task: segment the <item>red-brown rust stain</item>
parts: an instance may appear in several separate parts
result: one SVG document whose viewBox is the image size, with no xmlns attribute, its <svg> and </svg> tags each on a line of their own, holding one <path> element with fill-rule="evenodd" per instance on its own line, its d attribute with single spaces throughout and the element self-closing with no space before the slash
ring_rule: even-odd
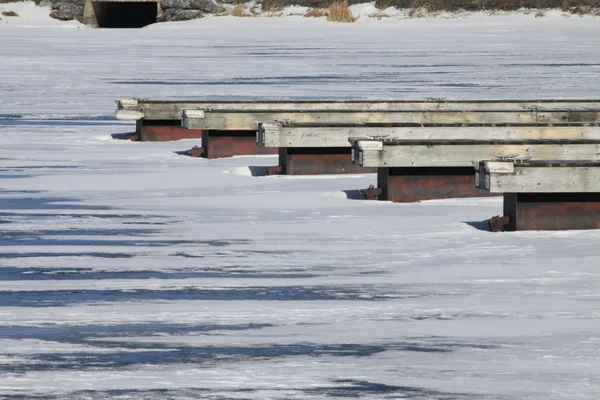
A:
<svg viewBox="0 0 600 400">
<path fill-rule="evenodd" d="M 598 229 L 600 226 L 600 201 L 585 201 L 545 202 L 541 201 L 537 202 L 517 202 L 516 219 L 516 230 L 560 230 L 583 229 Z"/>
<path fill-rule="evenodd" d="M 136 133 L 132 133 L 127 135 L 126 135 L 121 138 L 123 140 L 135 141 L 139 141 L 140 139 L 138 134 Z"/>
<path fill-rule="evenodd" d="M 364 196 L 365 200 L 379 200 L 383 195 L 383 189 L 381 188 L 376 188 L 372 185 L 371 184 L 368 188 L 359 190 Z"/>
<path fill-rule="evenodd" d="M 155 141 L 159 142 L 172 141 L 184 139 L 191 139 L 202 138 L 202 130 L 192 130 L 177 126 L 149 125 L 141 126 L 140 137 L 140 141 Z"/>
<path fill-rule="evenodd" d="M 498 215 L 483 221 L 488 223 L 489 230 L 492 232 L 503 232 L 507 230 L 507 225 L 508 227 L 510 223 L 510 219 L 509 216 L 500 216 Z"/>
<path fill-rule="evenodd" d="M 353 174 L 372 173 L 376 172 L 376 168 L 365 168 L 352 163 L 350 154 L 288 154 L 287 158 L 288 162 L 285 171 L 287 175 L 309 175 L 332 174 Z"/>
<path fill-rule="evenodd" d="M 480 197 L 497 196 L 499 194 L 494 194 L 475 188 L 474 174 L 468 175 L 417 175 L 389 176 L 388 181 L 387 199 L 396 202 L 415 202 L 424 200 L 454 198 Z"/>
<path fill-rule="evenodd" d="M 189 156 L 197 158 L 202 157 L 204 154 L 204 148 L 200 146 L 194 146 L 194 147 L 188 150 L 188 152 Z"/>
<path fill-rule="evenodd" d="M 203 143 L 204 149 L 205 147 L 204 157 L 211 159 L 229 157 L 239 155 L 257 155 L 278 154 L 278 148 L 266 147 L 257 145 L 255 136 L 244 137 L 237 136 L 227 137 L 227 136 L 211 137 L 209 134 L 207 143 Z"/>
<path fill-rule="evenodd" d="M 266 169 L 267 175 L 271 176 L 274 175 L 279 175 L 283 173 L 283 165 L 277 165 L 275 166 L 267 167 Z"/>
</svg>

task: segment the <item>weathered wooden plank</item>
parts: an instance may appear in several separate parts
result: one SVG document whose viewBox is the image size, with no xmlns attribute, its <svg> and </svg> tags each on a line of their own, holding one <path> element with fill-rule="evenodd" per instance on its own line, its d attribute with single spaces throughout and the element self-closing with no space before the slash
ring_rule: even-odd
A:
<svg viewBox="0 0 600 400">
<path fill-rule="evenodd" d="M 276 121 L 269 121 L 260 124 L 257 131 L 257 143 L 266 147 L 350 147 L 349 138 L 356 137 L 388 137 L 390 141 L 401 139 L 422 139 L 426 140 L 437 139 L 453 140 L 458 139 L 485 140 L 552 139 L 600 139 L 600 124 L 594 123 L 585 124 L 574 123 L 539 124 L 529 123 L 481 124 L 476 123 L 472 124 L 398 123 L 332 124 L 310 124 Z"/>
<path fill-rule="evenodd" d="M 272 120 L 287 120 L 299 123 L 324 123 L 328 124 L 341 123 L 512 123 L 518 122 L 525 123 L 600 122 L 600 109 L 564 109 L 532 110 L 515 109 L 495 110 L 467 110 L 463 111 L 443 110 L 364 110 L 357 109 L 339 110 L 293 110 L 277 109 L 269 110 L 208 109 L 204 110 L 183 110 L 182 126 L 189 129 L 210 130 L 254 130 L 257 122 Z"/>
<path fill-rule="evenodd" d="M 457 140 L 453 141 L 439 140 L 421 140 L 413 141 L 407 140 L 390 144 L 380 141 L 365 141 L 357 140 L 353 148 L 353 161 L 363 167 L 451 167 L 472 166 L 474 161 L 507 158 L 516 158 L 538 160 L 578 160 L 583 159 L 600 160 L 600 140 L 518 140 L 513 141 L 483 140 Z"/>
<path fill-rule="evenodd" d="M 553 160 L 552 161 L 522 162 L 506 161 L 502 162 L 496 161 L 486 161 L 478 163 L 479 173 L 479 187 L 492 193 L 600 193 L 600 161 L 566 161 L 562 162 Z"/>
<path fill-rule="evenodd" d="M 122 109 L 118 109 L 115 113 L 115 117 L 119 120 L 137 120 L 135 121 L 142 119 L 144 115 L 141 111 L 133 110 Z"/>
<path fill-rule="evenodd" d="M 295 101 L 291 100 L 279 101 L 170 101 L 139 99 L 123 99 L 117 101 L 118 110 L 138 111 L 142 113 L 144 119 L 153 120 L 181 120 L 183 110 L 190 109 L 282 109 L 293 110 L 326 109 L 334 110 L 353 109 L 380 110 L 404 109 L 419 110 L 457 110 L 496 109 L 524 109 L 563 108 L 594 109 L 600 108 L 600 100 L 479 100 L 481 101 L 433 99 L 421 101 L 417 100 L 405 101 L 367 100 L 345 101 Z"/>
</svg>

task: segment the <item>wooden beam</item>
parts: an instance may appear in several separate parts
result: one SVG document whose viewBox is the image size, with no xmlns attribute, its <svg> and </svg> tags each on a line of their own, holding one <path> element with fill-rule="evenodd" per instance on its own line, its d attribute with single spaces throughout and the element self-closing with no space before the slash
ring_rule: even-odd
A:
<svg viewBox="0 0 600 400">
<path fill-rule="evenodd" d="M 350 147 L 349 138 L 379 137 L 388 137 L 390 141 L 401 139 L 422 140 L 441 139 L 450 140 L 459 139 L 482 140 L 556 139 L 591 139 L 600 140 L 600 123 L 559 123 L 553 124 L 517 123 L 485 124 L 475 123 L 471 124 L 405 123 L 340 123 L 334 124 L 300 123 L 281 121 L 268 121 L 259 125 L 257 132 L 257 143 L 266 147 Z"/>
<path fill-rule="evenodd" d="M 124 109 L 118 109 L 115 113 L 115 117 L 119 120 L 139 120 L 143 119 L 144 115 L 141 111 Z"/>
<path fill-rule="evenodd" d="M 479 171 L 479 177 L 476 181 L 481 189 L 494 193 L 600 193 L 600 161 L 554 161 L 536 161 L 522 162 L 506 161 L 502 162 L 496 161 L 484 161 L 477 164 Z"/>
<path fill-rule="evenodd" d="M 426 100 L 396 101 L 377 100 L 373 101 L 364 100 L 348 101 L 243 101 L 171 101 L 140 99 L 123 99 L 116 102 L 119 110 L 137 111 L 144 114 L 143 118 L 151 120 L 181 120 L 183 110 L 188 109 L 278 109 L 297 110 L 324 109 L 337 110 L 350 109 L 383 110 L 399 110 L 403 109 L 416 110 L 454 110 L 458 111 L 484 109 L 507 109 L 540 110 L 546 108 L 600 109 L 600 100 L 512 100 L 508 101 L 498 100 L 478 100 L 480 101 L 433 99 Z"/>
<path fill-rule="evenodd" d="M 257 122 L 273 120 L 285 120 L 303 123 L 454 123 L 507 123 L 511 122 L 532 123 L 590 122 L 600 122 L 600 109 L 549 109 L 545 111 L 528 109 L 467 110 L 463 111 L 445 110 L 365 110 L 358 109 L 338 110 L 310 110 L 262 109 L 250 110 L 228 109 L 202 109 L 198 110 L 183 110 L 182 125 L 188 129 L 211 130 L 255 130 Z"/>
<path fill-rule="evenodd" d="M 392 144 L 381 141 L 365 141 L 357 140 L 353 149 L 353 161 L 363 167 L 461 167 L 472 166 L 474 161 L 507 158 L 516 158 L 538 160 L 578 160 L 582 159 L 595 160 L 600 160 L 600 140 L 514 140 L 510 141 L 488 140 L 413 140 L 397 141 Z"/>
</svg>

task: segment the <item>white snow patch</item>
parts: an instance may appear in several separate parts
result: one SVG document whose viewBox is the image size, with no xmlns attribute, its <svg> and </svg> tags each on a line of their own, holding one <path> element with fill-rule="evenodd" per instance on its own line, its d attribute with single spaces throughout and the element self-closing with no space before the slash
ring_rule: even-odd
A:
<svg viewBox="0 0 600 400">
<path fill-rule="evenodd" d="M 26 28 L 54 27 L 59 28 L 80 28 L 86 26 L 76 21 L 61 21 L 54 19 L 49 16 L 51 9 L 47 6 L 38 6 L 32 1 L 23 1 L 25 2 L 4 3 L 0 3 L 0 14 L 4 11 L 14 11 L 20 16 L 16 17 L 7 17 L 0 15 L 0 29 L 2 29 L 2 25 L 8 25 L 13 27 Z"/>
</svg>

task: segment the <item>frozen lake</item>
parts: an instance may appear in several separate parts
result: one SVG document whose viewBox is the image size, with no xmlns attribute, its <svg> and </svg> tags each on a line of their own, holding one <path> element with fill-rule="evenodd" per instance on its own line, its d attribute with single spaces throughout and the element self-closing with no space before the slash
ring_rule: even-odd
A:
<svg viewBox="0 0 600 400">
<path fill-rule="evenodd" d="M 337 24 L 303 18 L 261 19 L 208 18 L 194 22 L 158 25 L 139 30 L 92 30 L 38 17 L 31 9 L 21 22 L 0 23 L 3 48 L 0 63 L 0 399 L 307 399 L 311 398 L 428 399 L 598 399 L 600 391 L 600 231 L 490 233 L 481 221 L 503 211 L 499 198 L 446 200 L 401 204 L 357 200 L 357 190 L 375 183 L 374 175 L 310 177 L 259 177 L 261 168 L 276 164 L 276 156 L 237 157 L 217 160 L 194 159 L 175 154 L 200 143 L 195 140 L 161 143 L 134 143 L 111 138 L 134 130 L 133 124 L 114 120 L 115 99 L 133 97 L 172 99 L 455 99 L 600 98 L 600 25 L 597 18 L 522 15 L 472 16 L 466 18 L 377 21 Z"/>
</svg>

